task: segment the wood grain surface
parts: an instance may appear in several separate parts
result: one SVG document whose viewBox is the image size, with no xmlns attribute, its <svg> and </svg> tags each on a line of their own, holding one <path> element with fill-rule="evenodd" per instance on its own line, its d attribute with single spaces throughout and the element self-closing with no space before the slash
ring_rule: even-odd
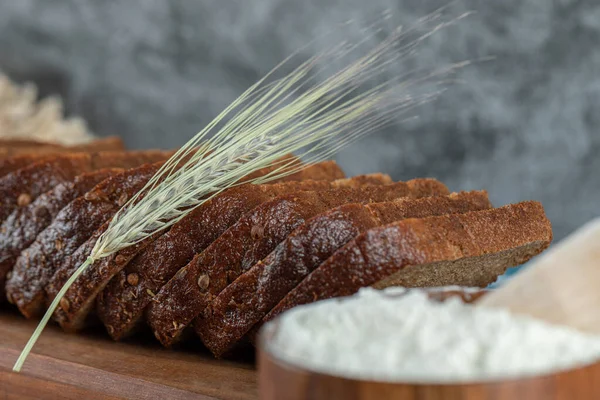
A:
<svg viewBox="0 0 600 400">
<path fill-rule="evenodd" d="M 253 400 L 257 398 L 256 371 L 251 353 L 234 362 L 213 359 L 206 350 L 196 344 L 188 344 L 187 347 L 168 350 L 161 348 L 155 340 L 142 334 L 136 338 L 135 343 L 115 343 L 100 329 L 92 330 L 75 335 L 67 334 L 55 326 L 47 327 L 19 375 L 11 372 L 12 366 L 36 325 L 36 321 L 28 321 L 10 310 L 0 308 L 0 399 L 109 399 L 120 398 L 143 399 L 217 399 Z"/>
</svg>

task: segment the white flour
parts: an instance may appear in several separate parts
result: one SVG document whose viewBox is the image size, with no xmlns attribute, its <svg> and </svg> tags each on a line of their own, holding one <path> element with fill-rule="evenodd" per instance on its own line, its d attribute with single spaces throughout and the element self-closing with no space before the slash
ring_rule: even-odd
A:
<svg viewBox="0 0 600 400">
<path fill-rule="evenodd" d="M 600 359 L 600 337 L 590 336 L 565 328 L 549 325 L 533 319 L 514 316 L 502 310 L 473 307 L 454 298 L 443 303 L 434 302 L 421 290 L 402 291 L 391 289 L 383 291 L 365 289 L 352 297 L 324 301 L 296 308 L 284 314 L 280 319 L 270 350 L 283 360 L 318 371 L 347 377 L 393 381 L 411 381 L 416 382 L 482 380 L 537 374 L 585 364 Z"/>
</svg>

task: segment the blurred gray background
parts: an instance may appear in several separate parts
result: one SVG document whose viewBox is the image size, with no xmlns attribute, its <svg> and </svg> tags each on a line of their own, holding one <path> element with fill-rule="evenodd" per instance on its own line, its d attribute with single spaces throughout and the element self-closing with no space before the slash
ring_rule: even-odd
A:
<svg viewBox="0 0 600 400">
<path fill-rule="evenodd" d="M 454 190 L 487 189 L 496 205 L 530 199 L 540 200 L 546 208 L 559 239 L 600 212 L 600 3 L 596 0 L 491 0 L 459 2 L 456 7 L 474 10 L 478 13 L 424 42 L 417 59 L 419 65 L 427 67 L 492 55 L 497 59 L 466 68 L 458 75 L 464 83 L 452 87 L 441 99 L 418 110 L 419 120 L 395 125 L 342 151 L 336 158 L 349 175 L 383 170 L 399 180 L 429 175 L 441 179 Z M 429 0 L 111 0 L 0 0 L 0 68 L 14 80 L 37 82 L 43 94 L 62 94 L 70 114 L 83 116 L 97 135 L 122 134 L 130 148 L 177 147 L 189 139 L 240 93 L 272 68 L 275 64 L 332 25 L 347 20 L 369 18 L 386 9 L 393 11 L 395 23 L 408 24 L 448 2 Z M 311 45 L 317 49 L 326 42 L 333 39 L 328 35 Z"/>
</svg>

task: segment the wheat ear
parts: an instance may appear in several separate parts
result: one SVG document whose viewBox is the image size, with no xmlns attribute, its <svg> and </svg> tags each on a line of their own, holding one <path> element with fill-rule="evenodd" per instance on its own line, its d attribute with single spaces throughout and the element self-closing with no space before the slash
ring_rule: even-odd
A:
<svg viewBox="0 0 600 400">
<path fill-rule="evenodd" d="M 81 273 L 99 259 L 110 255 L 176 223 L 194 208 L 226 189 L 239 184 L 249 173 L 278 162 L 287 153 L 295 152 L 306 160 L 304 166 L 326 159 L 343 147 L 395 120 L 403 112 L 436 98 L 444 89 L 438 85 L 449 78 L 455 70 L 469 63 L 464 62 L 429 70 L 410 70 L 400 76 L 386 77 L 382 74 L 401 59 L 413 54 L 420 42 L 447 25 L 467 15 L 443 21 L 444 14 L 439 11 L 422 19 L 414 26 L 404 30 L 398 28 L 362 56 L 354 56 L 373 34 L 365 36 L 365 40 L 353 44 L 345 42 L 332 47 L 302 63 L 282 78 L 275 79 L 276 72 L 289 65 L 293 57 L 288 58 L 245 92 L 168 160 L 144 188 L 118 211 L 84 263 L 73 274 L 58 293 L 15 364 L 13 371 L 19 371 L 32 348 L 62 298 Z M 280 161 L 274 171 L 248 183 L 264 183 L 298 171 L 301 167 L 291 162 Z M 327 66 L 334 62 L 343 66 L 323 79 L 315 79 L 319 66 Z M 432 84 L 434 89 L 422 90 Z"/>
</svg>

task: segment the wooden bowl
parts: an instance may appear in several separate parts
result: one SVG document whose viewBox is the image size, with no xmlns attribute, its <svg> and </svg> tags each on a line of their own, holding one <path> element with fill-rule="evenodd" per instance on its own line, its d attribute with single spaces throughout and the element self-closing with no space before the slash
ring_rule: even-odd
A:
<svg viewBox="0 0 600 400">
<path fill-rule="evenodd" d="M 263 400 L 383 400 L 387 399 L 408 400 L 537 400 L 583 400 L 600 399 L 600 362 L 578 368 L 545 375 L 527 377 L 516 379 L 449 384 L 409 383 L 395 383 L 360 380 L 343 378 L 301 368 L 280 359 L 269 350 L 268 344 L 276 329 L 277 319 L 264 327 L 260 333 L 258 343 L 259 397 Z"/>
</svg>

